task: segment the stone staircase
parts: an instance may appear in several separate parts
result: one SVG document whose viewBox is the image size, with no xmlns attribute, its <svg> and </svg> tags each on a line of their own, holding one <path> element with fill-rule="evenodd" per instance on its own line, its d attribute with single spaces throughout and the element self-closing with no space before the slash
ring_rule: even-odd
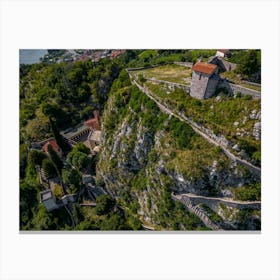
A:
<svg viewBox="0 0 280 280">
<path fill-rule="evenodd" d="M 215 224 L 211 221 L 203 210 L 197 205 L 193 206 L 189 197 L 176 195 L 172 194 L 172 197 L 173 199 L 182 203 L 186 206 L 189 211 L 199 217 L 204 224 L 209 228 L 216 231 L 221 230 L 222 230 L 219 226 Z"/>
</svg>

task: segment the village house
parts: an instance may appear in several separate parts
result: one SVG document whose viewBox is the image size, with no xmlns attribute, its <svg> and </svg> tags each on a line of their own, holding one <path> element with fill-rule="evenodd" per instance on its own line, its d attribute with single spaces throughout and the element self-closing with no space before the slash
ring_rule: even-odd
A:
<svg viewBox="0 0 280 280">
<path fill-rule="evenodd" d="M 193 71 L 192 76 L 190 91 L 190 95 L 195 98 L 200 99 L 205 99 L 211 97 L 215 92 L 220 78 L 218 74 L 218 68 L 216 65 L 208 63 L 202 62 L 197 62 L 192 68 Z"/>
<path fill-rule="evenodd" d="M 218 49 L 216 53 L 216 56 L 220 57 L 225 58 L 229 57 L 231 54 L 230 50 L 228 49 Z"/>
</svg>

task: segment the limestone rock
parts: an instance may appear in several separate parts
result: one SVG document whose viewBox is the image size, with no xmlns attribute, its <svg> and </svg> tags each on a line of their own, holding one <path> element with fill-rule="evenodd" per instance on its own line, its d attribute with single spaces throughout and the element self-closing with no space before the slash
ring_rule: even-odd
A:
<svg viewBox="0 0 280 280">
<path fill-rule="evenodd" d="M 253 136 L 254 136 L 256 140 L 260 140 L 261 138 L 261 124 L 262 123 L 259 122 L 255 123 L 253 130 Z"/>
</svg>

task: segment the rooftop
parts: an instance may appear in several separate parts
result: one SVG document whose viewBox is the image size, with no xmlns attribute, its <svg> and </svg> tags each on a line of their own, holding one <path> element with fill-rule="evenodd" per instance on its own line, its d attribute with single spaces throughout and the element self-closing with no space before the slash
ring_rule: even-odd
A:
<svg viewBox="0 0 280 280">
<path fill-rule="evenodd" d="M 210 75 L 216 70 L 217 66 L 213 64 L 201 62 L 197 62 L 193 67 L 192 69 L 195 71 L 208 74 Z"/>
<path fill-rule="evenodd" d="M 42 149 L 44 152 L 48 152 L 48 146 L 51 145 L 54 151 L 57 152 L 58 152 L 60 148 L 59 147 L 57 143 L 54 139 L 52 139 L 48 140 L 43 146 Z"/>
<path fill-rule="evenodd" d="M 40 195 L 41 201 L 44 201 L 49 199 L 52 198 L 52 193 L 50 189 L 40 192 Z"/>
<path fill-rule="evenodd" d="M 229 49 L 218 49 L 217 51 L 221 52 L 225 54 L 229 53 Z"/>
<path fill-rule="evenodd" d="M 100 128 L 99 122 L 97 118 L 93 118 L 88 120 L 84 123 L 87 125 L 87 126 L 95 130 L 99 130 Z"/>
<path fill-rule="evenodd" d="M 90 135 L 90 140 L 94 140 L 95 141 L 100 142 L 102 137 L 102 132 L 99 130 L 95 130 L 97 131 L 93 131 Z"/>
<path fill-rule="evenodd" d="M 73 136 L 77 135 L 86 129 L 87 129 L 87 126 L 83 123 L 78 125 L 73 128 L 68 128 L 68 129 L 61 132 L 63 136 L 67 138 L 68 139 L 72 138 Z"/>
</svg>

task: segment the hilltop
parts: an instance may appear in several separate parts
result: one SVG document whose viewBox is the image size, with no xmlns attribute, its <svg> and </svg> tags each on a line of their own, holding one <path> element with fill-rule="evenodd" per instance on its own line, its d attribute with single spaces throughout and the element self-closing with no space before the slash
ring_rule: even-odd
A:
<svg viewBox="0 0 280 280">
<path fill-rule="evenodd" d="M 226 50 L 126 50 L 113 57 L 102 58 L 97 61 L 90 59 L 76 62 L 62 61 L 55 64 L 44 63 L 21 67 L 20 93 L 21 127 L 21 229 L 131 230 L 260 230 L 261 202 L 260 183 L 261 149 L 261 93 L 260 78 L 259 51 L 240 50 L 231 52 L 230 57 L 221 57 L 223 53 L 230 55 Z M 204 74 L 204 66 L 210 65 L 211 72 Z M 206 87 L 200 82 L 205 75 Z M 254 66 L 250 65 L 252 58 L 256 58 Z M 198 87 L 202 94 L 197 95 Z M 212 87 L 210 91 L 207 82 Z"/>
</svg>

